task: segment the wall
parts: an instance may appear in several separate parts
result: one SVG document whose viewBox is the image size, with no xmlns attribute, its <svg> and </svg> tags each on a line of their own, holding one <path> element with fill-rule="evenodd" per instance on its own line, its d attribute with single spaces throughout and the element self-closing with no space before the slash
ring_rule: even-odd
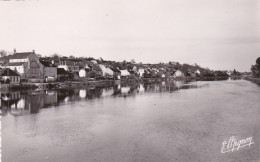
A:
<svg viewBox="0 0 260 162">
<path fill-rule="evenodd" d="M 45 67 L 43 68 L 44 72 L 43 70 L 44 75 L 43 73 L 44 78 L 49 77 L 53 77 L 56 81 L 57 77 L 57 67 Z"/>
<path fill-rule="evenodd" d="M 20 81 L 21 77 L 17 76 L 3 76 L 4 81 L 5 80 L 10 79 L 10 82 L 11 84 L 16 83 L 20 83 Z"/>
<path fill-rule="evenodd" d="M 26 58 L 27 59 L 10 59 L 9 61 L 10 63 L 17 62 L 26 62 L 30 61 Z"/>
<path fill-rule="evenodd" d="M 6 67 L 11 69 L 11 70 L 15 71 L 16 68 L 17 72 L 21 73 L 19 74 L 24 74 L 24 70 L 25 72 L 24 67 L 23 65 L 21 66 L 6 66 Z"/>
</svg>

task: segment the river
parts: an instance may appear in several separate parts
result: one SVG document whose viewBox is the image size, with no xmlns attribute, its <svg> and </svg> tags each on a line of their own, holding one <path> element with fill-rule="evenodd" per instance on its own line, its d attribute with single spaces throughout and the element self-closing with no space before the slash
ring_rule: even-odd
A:
<svg viewBox="0 0 260 162">
<path fill-rule="evenodd" d="M 47 161 L 54 162 L 173 162 L 233 162 L 238 161 L 245 162 L 260 162 L 260 87 L 250 82 L 243 80 L 227 80 L 225 81 L 209 81 L 187 82 L 176 81 L 172 82 L 163 82 L 156 84 L 115 85 L 114 87 L 89 87 L 78 89 L 38 91 L 15 91 L 1 94 L 2 126 L 2 162 L 43 162 Z M 221 153 L 223 141 L 227 141 L 232 136 L 241 139 L 252 137 L 254 144 L 241 148 L 237 151 Z"/>
</svg>

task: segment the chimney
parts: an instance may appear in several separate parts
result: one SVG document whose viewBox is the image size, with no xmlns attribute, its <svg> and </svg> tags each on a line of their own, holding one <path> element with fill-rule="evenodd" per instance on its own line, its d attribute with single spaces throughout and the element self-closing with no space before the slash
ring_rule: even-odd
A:
<svg viewBox="0 0 260 162">
<path fill-rule="evenodd" d="M 35 54 L 35 50 L 33 50 L 34 55 Z"/>
<path fill-rule="evenodd" d="M 16 54 L 16 48 L 14 48 L 14 54 Z"/>
</svg>

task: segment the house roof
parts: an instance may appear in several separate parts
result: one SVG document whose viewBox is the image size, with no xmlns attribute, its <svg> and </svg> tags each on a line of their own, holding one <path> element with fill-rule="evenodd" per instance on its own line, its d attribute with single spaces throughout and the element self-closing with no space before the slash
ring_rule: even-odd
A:
<svg viewBox="0 0 260 162">
<path fill-rule="evenodd" d="M 121 72 L 121 71 L 115 68 L 110 67 L 110 69 L 114 72 L 122 73 Z"/>
<path fill-rule="evenodd" d="M 58 76 L 60 74 L 69 74 L 67 71 L 66 72 L 64 68 L 57 68 L 57 72 Z"/>
<path fill-rule="evenodd" d="M 28 58 L 31 54 L 34 54 L 34 52 L 24 52 L 22 53 L 16 53 L 11 56 L 10 59 L 24 59 Z"/>
<path fill-rule="evenodd" d="M 1 76 L 21 76 L 14 71 L 8 68 L 4 69 L 4 70 L 1 74 Z"/>
<path fill-rule="evenodd" d="M 121 72 L 121 76 L 126 76 L 130 75 L 129 71 L 127 70 L 120 70 Z"/>
<path fill-rule="evenodd" d="M 93 64 L 93 66 L 92 66 L 94 70 L 98 71 L 102 71 L 102 70 L 98 64 Z"/>
<path fill-rule="evenodd" d="M 7 63 L 6 66 L 21 66 L 27 62 L 13 62 L 11 63 Z"/>
<path fill-rule="evenodd" d="M 55 65 L 50 62 L 46 61 L 40 61 L 41 64 L 45 67 L 57 67 Z"/>
</svg>

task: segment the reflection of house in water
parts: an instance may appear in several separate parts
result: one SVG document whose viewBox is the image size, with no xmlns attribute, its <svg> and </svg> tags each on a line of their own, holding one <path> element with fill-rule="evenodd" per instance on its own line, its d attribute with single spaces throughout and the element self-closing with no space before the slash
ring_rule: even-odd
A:
<svg viewBox="0 0 260 162">
<path fill-rule="evenodd" d="M 30 113 L 30 110 L 28 109 L 26 109 L 25 105 L 25 101 L 23 98 L 19 100 L 17 104 L 11 105 L 10 109 L 10 113 L 15 116 L 18 116 L 28 114 Z"/>
<path fill-rule="evenodd" d="M 15 115 L 23 115 L 31 113 L 38 113 L 41 108 L 46 108 L 52 106 L 57 106 L 63 103 L 68 102 L 73 102 L 79 100 L 86 99 L 103 98 L 111 96 L 125 97 L 134 96 L 141 93 L 166 92 L 171 92 L 176 91 L 182 89 L 193 88 L 197 87 L 196 83 L 189 83 L 181 81 L 177 81 L 171 80 L 173 81 L 168 81 L 156 83 L 130 84 L 130 85 L 125 83 L 118 84 L 111 87 L 106 87 L 104 88 L 96 86 L 89 86 L 84 88 L 78 89 L 79 88 L 62 89 L 50 91 L 35 91 L 17 92 L 1 93 L 1 104 L 2 114 L 4 115 L 8 113 Z"/>
<path fill-rule="evenodd" d="M 102 97 L 106 97 L 111 96 L 115 93 L 114 92 L 113 88 L 104 88 L 102 92 Z"/>
<path fill-rule="evenodd" d="M 121 87 L 119 83 L 118 85 L 114 85 L 113 90 L 113 95 L 115 95 L 115 96 L 121 93 Z"/>
<path fill-rule="evenodd" d="M 128 94 L 130 91 L 130 87 L 121 87 L 121 94 Z"/>
<path fill-rule="evenodd" d="M 144 93 L 145 92 L 144 85 L 142 84 L 140 84 L 138 89 L 139 91 L 139 93 Z"/>
<path fill-rule="evenodd" d="M 144 86 L 143 86 L 146 92 L 171 92 L 176 91 L 181 89 L 196 88 L 196 86 L 192 85 L 194 84 L 183 82 L 185 81 L 177 81 L 173 80 L 175 81 L 160 82 L 159 84 L 153 84 L 145 83 Z"/>
<path fill-rule="evenodd" d="M 79 97 L 83 99 L 84 98 L 86 98 L 86 95 L 87 93 L 85 89 L 81 89 L 80 91 L 79 89 Z"/>
<path fill-rule="evenodd" d="M 80 100 L 79 93 L 79 89 L 71 89 L 70 91 L 72 95 L 69 96 L 70 101 L 73 101 Z"/>
<path fill-rule="evenodd" d="M 102 88 L 96 87 L 89 87 L 85 89 L 61 89 L 57 91 L 58 97 L 58 102 L 60 103 L 64 102 L 75 101 L 83 99 L 88 99 L 97 98 L 101 97 L 102 93 Z"/>
<path fill-rule="evenodd" d="M 12 114 L 16 116 L 19 115 L 23 115 L 31 113 L 38 113 L 39 109 L 47 107 L 52 105 L 56 105 L 57 103 L 57 92 L 53 91 L 37 91 L 29 92 L 24 95 L 23 95 L 18 91 L 16 92 L 2 93 L 1 95 L 2 105 L 1 107 L 4 113 L 7 113 L 8 111 Z"/>
<path fill-rule="evenodd" d="M 3 115 L 6 114 L 11 107 L 15 109 L 21 108 L 18 106 L 20 106 L 19 101 L 21 98 L 20 92 L 19 91 L 17 92 L 11 92 L 5 93 L 1 93 L 1 107 Z"/>
<path fill-rule="evenodd" d="M 47 106 L 52 106 L 57 104 L 57 93 L 54 91 L 34 91 L 26 95 L 25 96 L 25 108 L 30 110 L 30 113 L 38 113 L 39 111 L 39 109 L 49 107 Z"/>
<path fill-rule="evenodd" d="M 114 95 L 126 97 L 127 96 L 133 95 L 139 92 L 139 84 L 133 84 L 129 85 L 125 84 L 121 84 L 119 85 L 115 85 L 113 89 L 114 90 L 113 95 L 116 96 Z"/>
<path fill-rule="evenodd" d="M 78 89 L 61 89 L 57 91 L 57 97 L 58 103 L 73 101 L 80 100 L 81 98 L 79 92 L 80 94 L 80 90 Z"/>
<path fill-rule="evenodd" d="M 53 106 L 57 104 L 57 92 L 55 91 L 45 91 L 44 100 L 44 107 Z"/>
<path fill-rule="evenodd" d="M 44 91 L 36 91 L 32 92 L 27 95 L 25 95 L 25 107 L 29 109 L 30 111 L 30 113 L 38 113 L 39 109 L 44 107 Z"/>
</svg>

